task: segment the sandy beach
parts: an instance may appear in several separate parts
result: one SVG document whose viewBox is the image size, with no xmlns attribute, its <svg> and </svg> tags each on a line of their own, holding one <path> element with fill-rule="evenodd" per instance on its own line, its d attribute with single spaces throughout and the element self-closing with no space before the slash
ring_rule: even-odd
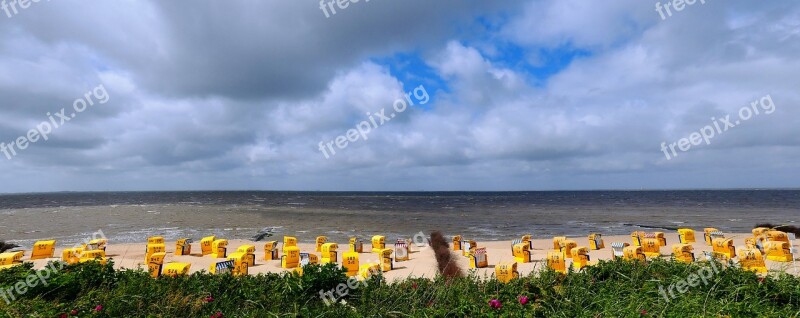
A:
<svg viewBox="0 0 800 318">
<path fill-rule="evenodd" d="M 412 252 L 408 261 L 395 262 L 393 270 L 383 274 L 390 281 L 412 277 L 434 277 L 436 273 L 436 264 L 433 252 L 427 245 L 417 246 L 412 244 Z M 118 244 L 109 241 L 106 252 L 108 257 L 114 260 L 115 267 L 119 269 L 147 269 L 145 262 L 145 252 L 146 242 Z M 485 247 L 487 251 L 489 267 L 475 270 L 478 277 L 490 276 L 494 274 L 494 266 L 501 262 L 509 262 L 514 260 L 511 250 L 511 240 L 506 241 L 478 241 L 478 247 Z M 224 260 L 213 258 L 209 255 L 201 256 L 199 242 L 192 243 L 192 256 L 175 256 L 175 242 L 166 242 L 167 254 L 164 263 L 175 262 L 192 263 L 191 272 L 207 271 L 212 264 Z M 244 240 L 229 240 L 228 253 L 234 252 L 241 245 L 256 245 L 256 265 L 248 270 L 250 274 L 267 273 L 279 273 L 287 270 L 280 267 L 280 261 L 264 261 L 263 242 L 255 242 Z M 522 276 L 541 269 L 545 266 L 542 261 L 553 247 L 552 239 L 534 239 L 533 262 L 517 265 Z M 591 261 L 612 259 L 611 242 L 631 242 L 630 236 L 609 236 L 604 238 L 606 248 L 590 252 Z M 794 263 L 766 261 L 769 270 L 795 272 Z M 667 233 L 667 246 L 661 248 L 662 258 L 670 258 L 672 244 L 678 243 L 678 233 Z M 711 247 L 702 242 L 702 233 L 697 233 L 698 242 L 693 244 L 697 261 L 703 259 L 703 251 L 710 251 Z M 377 255 L 366 252 L 370 246 L 366 238 L 362 238 L 365 252 L 360 254 L 360 263 L 377 262 Z M 737 234 L 725 234 L 729 238 L 733 238 L 737 250 L 745 245 L 745 238 L 753 236 L 747 232 Z M 463 269 L 469 269 L 468 259 L 457 252 L 453 252 L 454 258 Z M 314 243 L 298 243 L 302 253 L 314 253 Z M 339 246 L 338 264 L 342 262 L 342 253 L 348 250 L 348 242 L 337 242 Z M 579 246 L 589 246 L 588 237 L 567 237 L 576 241 Z M 36 268 L 41 268 L 54 259 L 33 260 Z M 31 247 L 22 247 L 27 250 L 23 261 L 29 261 Z M 57 245 L 55 256 L 60 257 L 62 250 L 66 247 Z M 393 247 L 392 241 L 387 238 L 387 248 Z M 282 236 L 268 239 L 282 242 Z M 798 242 L 792 242 L 796 248 Z M 571 260 L 567 259 L 568 267 Z"/>
</svg>

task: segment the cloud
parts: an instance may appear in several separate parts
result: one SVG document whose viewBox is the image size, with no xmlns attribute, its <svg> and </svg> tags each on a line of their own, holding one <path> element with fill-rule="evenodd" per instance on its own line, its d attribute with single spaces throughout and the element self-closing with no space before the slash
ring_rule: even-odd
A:
<svg viewBox="0 0 800 318">
<path fill-rule="evenodd" d="M 0 186 L 0 191 L 242 189 L 326 190 L 476 190 L 740 187 L 795 186 L 799 137 L 798 48 L 800 5 L 789 3 L 752 4 L 746 1 L 714 2 L 693 6 L 663 21 L 650 3 L 627 1 L 592 4 L 576 1 L 514 1 L 466 4 L 455 0 L 356 3 L 327 19 L 316 3 L 269 1 L 244 3 L 125 1 L 112 4 L 66 1 L 40 3 L 0 23 L 0 140 L 9 143 L 98 84 L 105 84 L 111 97 L 109 103 L 83 113 L 44 142 L 39 142 L 0 166 L 2 175 L 21 182 Z M 776 100 L 776 113 L 758 117 L 668 162 L 659 149 L 662 142 L 672 143 L 769 93 Z M 393 102 L 419 85 L 427 85 L 432 102 L 414 106 L 327 160 L 317 144 L 331 141 L 381 109 L 390 110 Z M 403 63 L 402 56 L 418 57 L 427 69 L 423 73 L 418 66 L 393 67 L 377 61 Z"/>
</svg>

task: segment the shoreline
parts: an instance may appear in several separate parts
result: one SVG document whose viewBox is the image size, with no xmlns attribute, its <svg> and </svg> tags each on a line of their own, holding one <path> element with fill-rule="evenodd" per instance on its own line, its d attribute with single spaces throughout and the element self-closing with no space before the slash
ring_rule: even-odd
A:
<svg viewBox="0 0 800 318">
<path fill-rule="evenodd" d="M 426 245 L 421 247 L 411 244 L 412 252 L 408 261 L 394 262 L 395 269 L 384 273 L 384 277 L 390 281 L 412 277 L 434 278 L 437 273 L 435 257 L 431 248 Z M 124 243 L 116 244 L 110 240 L 106 248 L 107 258 L 114 260 L 114 269 L 140 269 L 147 270 L 145 259 L 146 242 L 138 243 Z M 199 241 L 192 243 L 192 254 L 188 256 L 175 256 L 175 241 L 165 242 L 167 255 L 164 260 L 164 264 L 171 262 L 191 263 L 190 273 L 208 271 L 211 265 L 226 259 L 200 255 L 200 246 Z M 494 266 L 501 262 L 510 262 L 514 261 L 511 249 L 511 239 L 500 241 L 477 241 L 478 248 L 486 247 L 489 267 L 474 270 L 479 278 L 494 275 Z M 249 275 L 263 273 L 279 273 L 289 271 L 280 267 L 280 260 L 264 261 L 264 241 L 258 242 L 234 239 L 228 241 L 228 254 L 235 252 L 240 245 L 252 245 L 256 246 L 255 257 L 255 266 L 249 268 Z M 552 239 L 532 239 L 533 245 L 531 252 L 533 261 L 529 263 L 518 263 L 518 269 L 521 276 L 543 269 L 546 264 L 542 261 L 553 246 Z M 612 256 L 611 242 L 631 243 L 631 236 L 615 235 L 603 237 L 605 248 L 598 250 L 590 250 L 589 255 L 592 263 L 602 260 L 610 260 Z M 34 268 L 43 268 L 49 261 L 60 260 L 61 252 L 65 247 L 56 242 L 55 258 L 30 261 L 30 246 L 22 246 L 16 250 L 26 250 L 22 262 L 34 262 Z M 796 273 L 798 268 L 794 266 L 794 262 L 777 262 L 766 260 L 768 270 Z M 704 259 L 703 252 L 712 250 L 702 239 L 702 232 L 696 233 L 697 242 L 693 244 L 696 262 Z M 665 233 L 667 246 L 659 248 L 663 258 L 670 259 L 672 245 L 678 243 L 678 233 Z M 364 243 L 364 253 L 359 254 L 360 263 L 377 262 L 377 254 L 367 252 L 371 246 L 367 237 L 360 237 Z M 725 236 L 733 239 L 737 250 L 744 246 L 744 239 L 753 236 L 749 233 L 732 233 Z M 452 252 L 453 258 L 466 274 L 469 270 L 468 259 L 457 252 Z M 315 244 L 309 243 L 297 243 L 302 253 L 312 253 L 320 257 L 320 252 L 314 252 Z M 342 265 L 342 254 L 349 250 L 349 242 L 334 242 L 339 244 L 337 263 Z M 588 236 L 586 237 L 567 237 L 576 241 L 579 246 L 589 246 Z M 272 236 L 265 241 L 277 241 L 282 244 L 283 236 Z M 393 248 L 394 238 L 386 238 L 386 248 Z M 571 259 L 566 259 L 566 265 L 570 267 Z M 798 247 L 796 239 L 791 246 Z"/>
</svg>

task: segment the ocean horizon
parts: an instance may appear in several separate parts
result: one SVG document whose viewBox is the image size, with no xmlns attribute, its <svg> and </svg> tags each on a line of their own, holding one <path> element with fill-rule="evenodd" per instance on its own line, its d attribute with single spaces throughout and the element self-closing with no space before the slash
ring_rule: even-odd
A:
<svg viewBox="0 0 800 318">
<path fill-rule="evenodd" d="M 71 192 L 0 195 L 1 239 L 20 244 L 29 244 L 38 239 L 52 238 L 68 242 L 77 241 L 86 233 L 102 230 L 114 242 L 140 242 L 152 235 L 161 235 L 169 239 L 215 235 L 232 239 L 248 239 L 264 229 L 271 229 L 276 237 L 284 235 L 296 236 L 302 241 L 312 241 L 319 234 L 334 240 L 345 241 L 352 236 L 366 237 L 377 234 L 393 237 L 409 237 L 419 232 L 427 233 L 436 230 L 480 240 L 507 240 L 529 232 L 539 238 L 562 235 L 581 236 L 594 232 L 610 235 L 628 234 L 637 230 L 658 230 L 669 231 L 682 227 L 696 228 L 714 227 L 726 232 L 748 232 L 756 223 L 794 224 L 800 214 L 800 190 L 656 190 L 593 191 L 435 192 L 349 192 L 293 191 L 171 191 L 131 192 Z"/>
</svg>

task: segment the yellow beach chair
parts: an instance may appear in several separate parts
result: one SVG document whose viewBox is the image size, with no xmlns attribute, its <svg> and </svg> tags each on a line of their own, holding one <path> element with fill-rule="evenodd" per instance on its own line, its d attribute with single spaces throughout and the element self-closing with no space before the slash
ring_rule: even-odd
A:
<svg viewBox="0 0 800 318">
<path fill-rule="evenodd" d="M 713 241 L 713 252 L 719 253 L 723 254 L 729 259 L 736 257 L 736 251 L 734 245 L 733 239 L 719 238 L 714 238 Z"/>
<path fill-rule="evenodd" d="M 488 260 L 486 250 L 486 248 L 477 248 L 468 254 L 470 264 L 470 268 L 484 268 L 488 267 Z"/>
<path fill-rule="evenodd" d="M 155 253 L 149 254 L 148 259 L 146 263 L 148 267 L 148 271 L 153 278 L 158 278 L 161 274 L 164 261 L 166 254 L 165 252 L 159 252 Z M 163 246 L 163 243 L 159 244 L 150 244 L 153 246 L 159 245 Z"/>
<path fill-rule="evenodd" d="M 323 244 L 327 243 L 327 237 L 325 236 L 318 236 L 316 239 L 315 252 L 321 252 L 322 246 Z"/>
<path fill-rule="evenodd" d="M 352 277 L 353 276 L 357 276 L 359 272 L 360 267 L 359 266 L 359 252 L 345 252 L 343 255 L 343 262 L 342 267 L 347 271 L 347 275 Z"/>
<path fill-rule="evenodd" d="M 349 242 L 350 248 L 349 252 L 363 253 L 363 241 L 362 241 L 356 237 L 351 237 Z"/>
<path fill-rule="evenodd" d="M 200 246 L 201 244 L 201 252 L 203 256 L 212 254 L 213 250 L 213 243 L 216 239 L 216 237 L 214 236 L 209 236 L 201 239 Z"/>
<path fill-rule="evenodd" d="M 176 241 L 176 245 L 175 256 L 187 256 L 191 255 L 191 245 L 193 242 L 193 240 L 188 238 L 183 238 Z"/>
<path fill-rule="evenodd" d="M 280 244 L 276 241 L 267 241 L 269 242 L 265 242 L 264 249 L 265 256 L 264 260 L 266 261 L 279 260 L 279 255 L 278 244 Z"/>
<path fill-rule="evenodd" d="M 30 259 L 33 260 L 52 258 L 54 257 L 55 248 L 56 240 L 47 240 L 45 241 L 37 241 L 33 246 Z"/>
<path fill-rule="evenodd" d="M 162 275 L 172 277 L 183 276 L 188 275 L 191 267 L 191 263 L 183 263 L 173 262 L 166 265 L 163 270 Z"/>
<path fill-rule="evenodd" d="M 767 270 L 763 255 L 758 249 L 754 248 L 746 248 L 740 250 L 738 255 L 739 259 L 739 263 L 743 269 L 760 273 L 765 273 L 769 270 Z"/>
<path fill-rule="evenodd" d="M 683 244 L 687 244 L 696 243 L 695 232 L 693 229 L 685 228 L 682 228 L 678 229 L 679 238 L 679 242 Z"/>
<path fill-rule="evenodd" d="M 331 263 L 336 264 L 338 261 L 338 243 L 326 243 L 321 246 L 321 253 L 322 255 L 321 260 L 321 264 L 326 264 Z"/>
<path fill-rule="evenodd" d="M 562 251 L 549 251 L 547 254 L 546 264 L 547 268 L 549 268 L 560 273 L 565 274 L 567 270 L 566 269 L 566 261 L 564 255 Z"/>
<path fill-rule="evenodd" d="M 453 242 L 452 250 L 455 251 L 461 251 L 462 249 L 461 243 L 462 239 L 463 239 L 461 235 L 456 235 L 452 237 L 452 244 Z"/>
<path fill-rule="evenodd" d="M 672 244 L 672 253 L 674 260 L 686 263 L 690 263 L 694 262 L 695 258 L 693 253 L 694 249 L 691 244 L 680 243 L 678 244 Z"/>
<path fill-rule="evenodd" d="M 598 233 L 593 233 L 588 236 L 589 243 L 591 250 L 599 250 L 604 248 L 604 242 L 602 238 L 602 235 Z"/>
<path fill-rule="evenodd" d="M 285 269 L 289 269 L 298 267 L 300 262 L 300 249 L 296 246 L 288 246 L 290 247 L 283 246 L 284 254 L 281 258 L 281 267 Z"/>
<path fill-rule="evenodd" d="M 588 247 L 579 246 L 571 250 L 572 256 L 572 262 L 571 266 L 575 271 L 579 271 L 588 266 L 590 261 L 589 251 Z"/>
<path fill-rule="evenodd" d="M 373 236 L 371 241 L 372 243 L 372 253 L 381 253 L 385 248 L 385 236 L 379 235 L 375 235 L 377 236 Z"/>
<path fill-rule="evenodd" d="M 520 277 L 520 275 L 517 269 L 517 262 L 504 262 L 499 264 L 495 268 L 495 274 L 498 280 L 502 283 L 509 283 L 512 279 L 516 279 Z"/>
</svg>

